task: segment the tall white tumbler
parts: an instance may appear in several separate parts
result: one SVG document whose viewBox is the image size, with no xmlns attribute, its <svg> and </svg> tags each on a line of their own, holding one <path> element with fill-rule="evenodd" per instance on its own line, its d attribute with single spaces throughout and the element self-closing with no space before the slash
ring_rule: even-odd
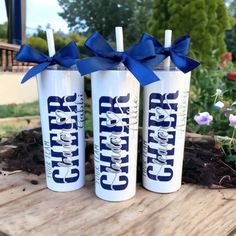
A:
<svg viewBox="0 0 236 236">
<path fill-rule="evenodd" d="M 85 182 L 85 152 L 84 129 L 84 78 L 80 76 L 80 75 L 76 69 L 51 66 L 36 76 L 37 80 L 40 108 L 41 123 L 42 129 L 43 141 L 45 164 L 47 185 L 49 189 L 63 192 L 75 190 L 81 188 Z"/>
<path fill-rule="evenodd" d="M 185 134 L 189 93 L 190 77 L 191 72 L 185 74 L 179 70 L 172 66 L 167 71 L 165 66 L 161 65 L 155 69 L 155 72 L 160 79 L 160 81 L 151 84 L 144 87 L 144 99 L 143 132 L 143 186 L 148 190 L 161 193 L 168 193 L 176 191 L 181 187 L 183 156 L 184 152 Z"/>
<path fill-rule="evenodd" d="M 92 95 L 94 142 L 95 176 L 95 191 L 97 196 L 102 199 L 109 201 L 120 201 L 132 198 L 136 192 L 136 178 L 137 156 L 138 131 L 139 99 L 139 92 L 140 88 L 139 83 L 130 72 L 123 67 L 108 70 L 95 72 L 91 74 L 92 82 Z"/>
<path fill-rule="evenodd" d="M 191 72 L 185 73 L 181 71 L 171 62 L 170 57 L 167 57 L 161 64 L 153 70 L 160 79 L 160 81 L 147 85 L 144 89 L 144 105 L 143 128 L 143 183 L 144 187 L 151 191 L 162 193 L 168 193 L 176 191 L 181 187 L 183 161 L 187 115 L 190 82 Z M 165 30 L 165 48 L 167 49 L 171 47 L 171 40 L 172 30 Z M 188 37 L 183 37 L 180 45 L 182 50 L 183 43 L 190 43 Z M 190 59 L 192 64 L 193 68 L 197 67 L 199 63 Z M 175 40 L 174 45 L 175 48 L 178 41 Z M 181 53 L 180 49 L 177 53 Z"/>
</svg>

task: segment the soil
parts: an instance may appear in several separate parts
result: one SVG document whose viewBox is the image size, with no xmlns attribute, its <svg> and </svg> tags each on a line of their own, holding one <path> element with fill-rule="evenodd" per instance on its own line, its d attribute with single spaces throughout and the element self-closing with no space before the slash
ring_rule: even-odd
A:
<svg viewBox="0 0 236 236">
<path fill-rule="evenodd" d="M 219 147 L 215 142 L 213 138 L 204 136 L 190 140 L 186 136 L 185 147 L 184 159 L 183 166 L 183 181 L 187 183 L 191 183 L 208 186 L 210 188 L 219 188 L 223 187 L 228 188 L 236 187 L 236 171 L 230 166 L 224 162 L 224 156 Z M 205 142 L 202 137 L 206 138 Z"/>
<path fill-rule="evenodd" d="M 183 170 L 183 183 L 192 183 L 207 186 L 210 188 L 227 188 L 236 187 L 236 171 L 230 166 L 223 161 L 224 156 L 220 150 L 212 137 L 187 133 L 186 137 Z M 42 141 L 41 128 L 37 128 L 29 130 L 25 130 L 19 133 L 14 137 L 0 144 L 0 161 L 2 168 L 1 175 L 6 171 L 11 172 L 20 170 L 37 175 L 44 173 L 44 165 Z M 86 174 L 92 174 L 94 170 L 93 157 L 93 140 L 91 132 L 86 132 L 86 161 L 85 165 L 86 169 Z M 142 174 L 142 138 L 140 134 L 138 141 L 138 155 L 137 182 L 141 182 Z M 32 184 L 38 184 L 37 180 L 32 180 Z"/>
<path fill-rule="evenodd" d="M 1 144 L 0 149 L 0 160 L 3 171 L 12 171 L 21 170 L 38 175 L 45 172 L 44 165 L 43 150 L 42 143 L 41 128 L 36 128 L 29 130 L 25 130 L 19 133 L 14 137 L 9 139 Z"/>
<path fill-rule="evenodd" d="M 25 130 L 20 132 L 15 136 L 0 144 L 0 161 L 2 168 L 2 173 L 0 170 L 0 174 L 4 174 L 4 170 L 5 171 L 11 172 L 20 170 L 37 175 L 39 175 L 45 172 L 43 153 L 42 139 L 41 128 L 33 128 L 35 129 Z M 93 173 L 94 166 L 93 163 L 93 151 L 92 132 L 86 132 L 86 173 L 88 174 Z"/>
</svg>

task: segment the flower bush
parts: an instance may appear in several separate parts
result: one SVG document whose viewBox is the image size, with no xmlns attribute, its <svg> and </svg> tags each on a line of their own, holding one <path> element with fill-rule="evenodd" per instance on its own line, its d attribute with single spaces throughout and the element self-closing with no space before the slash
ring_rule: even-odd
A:
<svg viewBox="0 0 236 236">
<path fill-rule="evenodd" d="M 228 113 L 236 114 L 236 110 L 232 113 L 236 106 L 230 106 L 236 99 L 236 82 L 227 80 L 227 74 L 233 70 L 234 66 L 233 62 L 229 62 L 222 68 L 216 66 L 209 68 L 202 67 L 198 69 L 192 73 L 190 94 L 188 116 L 187 127 L 188 131 L 204 134 L 212 133 L 212 132 L 216 135 L 227 136 L 231 136 L 232 132 L 229 126 L 229 121 L 224 117 Z M 194 119 L 195 115 L 204 112 L 209 112 L 213 116 L 213 120 L 210 125 L 202 126 L 197 125 Z"/>
<path fill-rule="evenodd" d="M 211 110 L 215 115 L 216 113 L 216 117 L 220 118 L 224 117 L 225 123 L 226 121 L 228 125 L 227 129 L 223 130 L 225 133 L 230 132 L 231 133 L 231 137 L 225 136 L 221 136 L 215 135 L 215 139 L 220 146 L 221 150 L 224 152 L 225 156 L 225 161 L 228 162 L 236 162 L 236 142 L 235 138 L 236 122 L 236 113 L 234 107 L 236 104 L 236 102 L 229 103 L 229 101 L 224 100 L 224 94 L 227 94 L 227 90 L 223 92 L 221 89 L 216 89 L 216 93 L 214 95 L 214 102 Z M 201 127 L 205 127 L 208 126 L 211 130 L 211 134 L 213 134 L 214 136 L 214 128 L 213 130 L 211 124 L 213 121 L 213 117 L 209 112 L 205 111 L 194 116 L 194 120 L 197 125 Z M 217 120 L 218 119 L 216 119 L 215 124 Z"/>
</svg>

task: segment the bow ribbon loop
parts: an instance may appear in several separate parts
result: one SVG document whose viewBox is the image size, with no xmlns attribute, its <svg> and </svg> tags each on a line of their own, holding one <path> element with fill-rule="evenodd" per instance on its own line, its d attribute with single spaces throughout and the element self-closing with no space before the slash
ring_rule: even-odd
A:
<svg viewBox="0 0 236 236">
<path fill-rule="evenodd" d="M 28 80 L 34 76 L 38 74 L 47 68 L 48 66 L 58 64 L 64 67 L 68 68 L 75 64 L 76 60 L 79 56 L 80 55 L 79 50 L 75 42 L 73 41 L 72 41 L 64 47 L 59 50 L 54 56 L 50 57 L 42 53 L 37 50 L 32 48 L 27 45 L 22 45 L 19 51 L 18 51 L 16 55 L 16 61 L 27 62 L 35 63 L 39 64 L 33 67 L 26 73 L 21 82 L 22 83 L 26 82 Z"/>
<path fill-rule="evenodd" d="M 126 67 L 136 78 L 143 86 L 159 80 L 159 79 L 150 69 L 143 65 L 140 61 L 149 59 L 155 57 L 155 49 L 153 45 L 151 40 L 146 40 L 148 41 L 138 43 L 131 48 L 124 52 L 119 52 L 114 50 L 101 35 L 97 32 L 96 32 L 90 36 L 85 43 L 85 45 L 95 56 L 90 58 L 86 58 L 79 61 L 77 61 L 77 65 L 78 69 L 82 75 L 88 74 L 100 70 L 104 70 L 113 68 L 121 63 L 123 63 Z"/>
<path fill-rule="evenodd" d="M 179 69 L 183 72 L 186 73 L 194 69 L 198 66 L 200 65 L 200 63 L 186 56 L 188 52 L 190 43 L 190 37 L 187 35 L 181 37 L 172 43 L 171 47 L 166 47 L 162 46 L 160 42 L 156 39 L 150 35 L 146 34 L 145 34 L 141 37 L 140 42 L 144 42 L 147 40 L 152 40 L 156 53 L 156 57 L 143 63 L 146 65 L 151 66 L 153 66 L 159 64 L 169 56 L 178 69 Z"/>
<path fill-rule="evenodd" d="M 173 51 L 179 54 L 187 55 L 187 54 L 189 50 L 190 40 L 190 36 L 186 35 L 181 37 L 180 36 L 177 40 L 176 39 L 173 43 L 171 47 Z"/>
</svg>

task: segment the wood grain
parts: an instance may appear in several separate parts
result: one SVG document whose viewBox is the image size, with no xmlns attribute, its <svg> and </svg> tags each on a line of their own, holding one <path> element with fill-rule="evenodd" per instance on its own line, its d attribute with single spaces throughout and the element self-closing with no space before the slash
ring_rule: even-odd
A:
<svg viewBox="0 0 236 236">
<path fill-rule="evenodd" d="M 64 235 L 68 236 L 73 235 L 86 235 L 91 236 L 96 235 L 110 235 L 114 236 L 123 235 L 152 235 L 156 236 L 177 235 L 185 236 L 198 235 L 220 236 L 229 235 L 234 235 L 236 227 L 236 197 L 235 190 L 231 189 L 223 190 L 211 190 L 202 187 L 191 185 L 183 185 L 178 192 L 170 194 L 158 194 L 147 191 L 140 186 L 138 186 L 136 195 L 133 199 L 123 202 L 114 203 L 106 202 L 97 198 L 94 193 L 94 188 L 93 181 L 88 181 L 85 187 L 77 191 L 66 193 L 59 193 L 48 190 L 45 185 L 44 176 L 36 176 L 23 173 L 6 176 L 0 175 L 0 233 L 8 235 L 20 235 L 24 236 L 33 235 Z M 40 183 L 37 185 L 32 185 L 30 180 L 36 180 Z"/>
</svg>

